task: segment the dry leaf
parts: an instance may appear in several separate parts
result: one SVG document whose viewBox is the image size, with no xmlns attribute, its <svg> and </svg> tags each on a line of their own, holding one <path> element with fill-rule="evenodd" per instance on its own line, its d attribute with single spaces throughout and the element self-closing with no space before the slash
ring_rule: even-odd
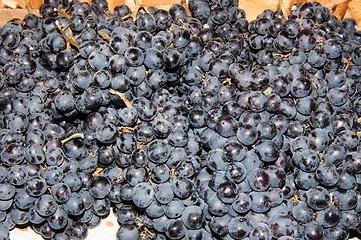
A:
<svg viewBox="0 0 361 240">
<path fill-rule="evenodd" d="M 25 9 L 26 9 L 26 7 L 28 4 L 26 0 L 15 0 L 15 1 L 19 6 L 20 8 Z"/>
<path fill-rule="evenodd" d="M 355 19 L 358 24 L 358 27 L 361 27 L 361 2 L 356 0 L 352 0 L 354 1 L 349 2 L 348 6 L 351 17 Z"/>
<path fill-rule="evenodd" d="M 333 15 L 335 15 L 339 20 L 343 19 L 345 15 L 348 8 L 348 5 L 351 0 L 347 0 L 337 5 L 334 11 L 333 10 Z"/>
<path fill-rule="evenodd" d="M 2 0 L 2 3 L 7 6 L 13 9 L 15 9 L 18 5 L 16 1 L 12 0 Z"/>
<path fill-rule="evenodd" d="M 317 1 L 319 3 L 323 6 L 328 8 L 330 9 L 335 8 L 335 6 L 339 5 L 341 3 L 345 1 L 343 0 L 321 0 Z"/>
</svg>

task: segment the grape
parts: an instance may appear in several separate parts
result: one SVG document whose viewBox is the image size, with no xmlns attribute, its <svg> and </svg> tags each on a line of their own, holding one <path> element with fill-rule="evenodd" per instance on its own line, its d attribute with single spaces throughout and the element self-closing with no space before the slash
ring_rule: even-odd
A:
<svg viewBox="0 0 361 240">
<path fill-rule="evenodd" d="M 70 236 L 75 239 L 84 239 L 86 238 L 88 234 L 88 230 L 85 224 L 76 222 L 75 222 L 71 225 L 70 232 Z"/>
<path fill-rule="evenodd" d="M 175 179 L 174 178 L 173 189 L 174 195 L 181 199 L 184 199 L 190 196 L 191 195 L 192 185 L 191 181 L 188 179 L 183 177 L 179 177 Z"/>
<path fill-rule="evenodd" d="M 317 169 L 316 172 L 316 176 L 319 182 L 324 185 L 327 186 L 331 186 L 337 183 L 339 179 L 339 175 L 336 168 L 332 163 L 326 163 L 328 162 L 324 163 L 321 163 Z"/>
<path fill-rule="evenodd" d="M 167 204 L 164 209 L 164 211 L 165 215 L 169 218 L 179 218 L 182 214 L 185 208 L 183 203 L 182 202 L 182 201 L 177 200 L 173 200 Z"/>
<path fill-rule="evenodd" d="M 335 190 L 333 197 L 333 201 L 335 201 L 337 207 L 342 210 L 346 210 L 347 211 L 352 209 L 356 206 L 357 200 L 357 195 L 355 191 L 351 190 L 343 191 L 338 191 L 340 190 L 336 191 Z M 342 202 L 341 200 L 342 198 Z"/>
<path fill-rule="evenodd" d="M 254 148 L 256 152 L 256 153 L 260 155 L 260 160 L 262 160 L 264 162 L 271 162 L 275 161 L 278 157 L 279 153 L 276 145 L 273 141 L 267 140 L 263 140 L 265 141 L 258 141 L 255 146 Z"/>
<path fill-rule="evenodd" d="M 214 239 L 349 239 L 351 229 L 359 230 L 361 156 L 359 152 L 361 64 L 360 36 L 355 19 L 338 20 L 330 10 L 317 3 L 306 2 L 292 6 L 288 15 L 280 10 L 264 10 L 253 20 L 247 20 L 245 11 L 238 8 L 238 2 L 229 0 L 213 1 L 192 0 L 185 4 L 176 4 L 165 10 L 154 7 L 145 8 L 137 3 L 133 13 L 127 5 L 121 4 L 110 10 L 106 0 L 95 0 L 91 3 L 71 1 L 48 0 L 39 8 L 40 16 L 27 14 L 20 25 L 17 20 L 8 21 L 1 29 L 0 62 L 3 68 L 0 74 L 0 159 L 2 163 L 0 170 L 0 221 L 6 230 L 1 232 L 7 240 L 9 230 L 26 223 L 44 238 L 65 239 L 85 239 L 89 229 L 96 227 L 112 208 L 120 224 L 116 239 Z"/>
<path fill-rule="evenodd" d="M 306 239 L 310 239 L 323 238 L 324 236 L 324 231 L 322 227 L 316 222 L 315 221 L 311 221 L 307 223 L 306 222 L 305 229 L 305 237 Z"/>
<path fill-rule="evenodd" d="M 222 237 L 226 235 L 228 231 L 228 225 L 231 219 L 232 219 L 231 216 L 227 215 L 226 215 L 222 217 L 213 217 L 210 222 L 210 227 L 214 233 L 218 235 L 218 236 L 222 236 Z"/>
<path fill-rule="evenodd" d="M 249 238 L 252 240 L 261 239 L 267 239 L 267 240 L 272 238 L 272 233 L 270 227 L 266 224 L 261 222 L 256 225 L 252 226 L 252 228 L 249 234 Z"/>
<path fill-rule="evenodd" d="M 105 198 L 110 192 L 111 187 L 111 183 L 109 179 L 107 177 L 101 176 L 97 176 L 93 178 L 92 178 L 89 185 L 89 194 L 93 197 L 99 199 Z"/>
<path fill-rule="evenodd" d="M 63 205 L 65 211 L 69 214 L 77 216 L 82 214 L 85 210 L 85 208 L 83 200 L 79 194 L 75 192 L 76 193 L 71 193 L 68 199 Z"/>
<path fill-rule="evenodd" d="M 16 208 L 12 208 L 10 211 L 9 216 L 11 217 L 11 221 L 16 225 L 23 225 L 28 223 L 27 212 L 25 211 L 20 210 Z"/>
<path fill-rule="evenodd" d="M 71 194 L 71 190 L 69 186 L 64 183 L 58 183 L 51 187 L 51 189 L 52 195 L 57 202 L 62 203 L 66 202 L 69 198 Z"/>
<path fill-rule="evenodd" d="M 282 29 L 281 32 L 287 36 L 289 38 L 295 38 L 298 34 L 300 30 L 300 27 L 298 23 L 294 20 L 287 20 L 284 24 Z"/>
<path fill-rule="evenodd" d="M 165 234 L 171 239 L 180 239 L 185 235 L 186 229 L 180 219 L 171 219 L 173 220 L 169 220 L 168 223 L 165 228 Z"/>
<path fill-rule="evenodd" d="M 238 191 L 237 185 L 230 181 L 227 181 L 227 180 L 220 184 L 217 190 L 217 196 L 221 201 L 225 203 L 229 203 L 229 204 L 235 201 L 239 190 Z"/>
<path fill-rule="evenodd" d="M 312 30 L 308 28 L 304 28 L 298 33 L 297 40 L 297 44 L 300 50 L 304 51 L 308 51 L 314 48 L 317 40 L 315 36 L 315 32 Z M 304 53 L 304 58 L 308 58 L 307 57 Z M 305 24 L 307 23 L 303 22 L 301 23 Z M 305 60 L 306 62 L 306 59 Z"/>
<path fill-rule="evenodd" d="M 164 164 L 160 164 L 162 165 L 158 165 L 152 168 L 151 177 L 154 182 L 159 183 L 164 183 L 168 181 L 170 177 L 170 171 L 168 166 Z"/>
<path fill-rule="evenodd" d="M 7 179 L 12 185 L 19 186 L 25 184 L 28 178 L 28 174 L 25 168 L 24 168 L 20 166 L 16 165 L 8 169 L 7 175 Z"/>
<path fill-rule="evenodd" d="M 241 239 L 245 237 L 249 234 L 251 227 L 247 219 L 239 217 L 235 217 L 237 218 L 234 218 L 229 222 L 228 229 L 230 235 L 235 239 Z"/>
<path fill-rule="evenodd" d="M 132 166 L 128 168 L 125 177 L 125 179 L 130 185 L 134 186 L 138 184 L 139 183 L 147 181 L 149 179 L 149 175 L 148 171 L 144 168 L 137 168 L 133 166 Z"/>
<path fill-rule="evenodd" d="M 346 230 L 346 229 L 339 225 L 335 225 L 337 226 L 331 228 L 325 229 L 325 235 L 330 239 L 344 238 L 348 238 L 348 234 Z"/>
<path fill-rule="evenodd" d="M 205 198 L 210 199 L 205 202 L 208 202 L 208 210 L 212 215 L 217 216 L 224 216 L 229 210 L 229 205 L 226 204 L 221 201 L 218 197 L 212 195 L 216 195 L 216 193 L 212 191 L 208 191 L 204 194 L 206 195 Z"/>
<path fill-rule="evenodd" d="M 98 140 L 99 141 L 103 143 L 111 143 L 115 141 L 117 137 L 118 133 L 118 130 L 114 124 L 100 124 L 96 129 L 96 137 Z"/>
<path fill-rule="evenodd" d="M 136 239 L 140 238 L 140 232 L 138 228 L 135 224 L 125 224 L 125 225 L 118 229 L 116 236 L 116 237 L 118 240 L 129 239 Z"/>
<path fill-rule="evenodd" d="M 342 211 L 341 214 L 340 225 L 345 226 L 343 227 L 347 229 L 352 228 L 356 228 L 359 223 L 359 219 L 358 219 L 356 211 L 352 210 L 348 211 Z"/>
<path fill-rule="evenodd" d="M 11 63 L 9 62 L 3 67 L 3 71 L 2 72 L 5 80 L 8 84 L 15 85 L 21 82 L 21 80 L 23 73 L 23 69 L 20 64 L 19 64 L 15 62 Z"/>
<path fill-rule="evenodd" d="M 133 191 L 133 195 L 134 194 L 132 199 L 134 203 L 137 207 L 142 208 L 148 207 L 151 203 L 153 199 L 154 195 L 154 191 L 151 185 L 147 183 L 139 183 L 134 187 Z"/>
<path fill-rule="evenodd" d="M 61 182 L 65 183 L 68 187 L 69 186 L 72 191 L 76 191 L 80 190 L 83 184 L 83 183 L 79 176 L 76 172 L 71 172 L 67 174 L 66 175 Z"/>
<path fill-rule="evenodd" d="M 237 132 L 237 138 L 242 144 L 247 146 L 251 145 L 256 142 L 256 141 L 258 137 L 258 132 L 256 128 L 254 126 L 250 125 L 247 124 L 240 127 Z"/>
<path fill-rule="evenodd" d="M 109 215 L 110 211 L 110 201 L 107 199 L 95 199 L 93 203 L 92 209 L 94 214 L 100 217 L 103 217 Z"/>
<path fill-rule="evenodd" d="M 115 152 L 113 148 L 101 147 L 98 151 L 98 159 L 97 159 L 100 164 L 104 165 L 108 165 L 112 163 L 113 163 L 115 156 Z M 90 171 L 92 171 L 91 169 Z"/>
<path fill-rule="evenodd" d="M 248 183 L 253 190 L 258 191 L 264 191 L 268 189 L 270 185 L 270 176 L 266 170 L 259 168 L 252 170 L 247 176 Z"/>
<path fill-rule="evenodd" d="M 57 207 L 57 205 L 55 201 L 51 195 L 43 194 L 45 195 L 43 195 L 35 201 L 35 209 L 40 216 L 47 217 L 51 215 L 56 211 Z"/>
<path fill-rule="evenodd" d="M 13 143 L 8 145 L 3 149 L 0 155 L 3 163 L 8 166 L 14 166 L 21 163 L 24 159 L 25 155 L 25 148 L 19 144 Z"/>
<path fill-rule="evenodd" d="M 295 179 L 295 184 L 302 189 L 304 189 L 308 190 L 312 188 L 317 186 L 319 183 L 314 172 L 310 172 L 310 173 L 299 170 Z"/>
<path fill-rule="evenodd" d="M 58 207 L 54 213 L 54 214 L 47 218 L 47 221 L 49 225 L 52 229 L 61 229 L 65 227 L 67 223 L 68 217 L 67 213 L 62 209 L 64 208 Z"/>
<path fill-rule="evenodd" d="M 29 222 L 35 224 L 40 224 L 46 221 L 46 218 L 39 215 L 35 209 L 34 205 L 33 207 L 32 207 L 28 210 L 28 214 L 27 212 Z"/>
<path fill-rule="evenodd" d="M 328 141 L 329 143 L 329 138 L 326 134 L 325 131 L 320 128 L 316 128 L 312 130 L 308 136 L 308 144 L 311 150 L 322 151 L 326 148 Z"/>
<path fill-rule="evenodd" d="M 337 187 L 345 190 L 350 189 L 354 187 L 356 183 L 356 178 L 345 171 L 344 170 L 342 171 L 342 170 L 337 172 L 339 172 L 339 181 L 337 183 Z"/>
<path fill-rule="evenodd" d="M 150 206 L 146 208 L 146 212 L 147 216 L 151 217 L 152 218 L 156 218 L 160 217 L 165 214 L 164 213 L 163 205 L 157 201 L 153 201 Z"/>
<path fill-rule="evenodd" d="M 306 195 L 307 203 L 312 209 L 319 210 L 325 209 L 329 204 L 331 200 L 331 198 L 328 191 L 325 188 L 321 187 L 317 186 L 319 187 L 316 187 L 307 191 Z"/>
<path fill-rule="evenodd" d="M 327 56 L 323 49 L 317 48 L 315 48 L 311 50 L 308 56 L 308 61 L 311 66 L 316 67 L 321 67 L 325 64 L 327 57 Z"/>
<path fill-rule="evenodd" d="M 17 208 L 25 210 L 25 209 L 29 209 L 33 206 L 36 199 L 37 198 L 32 197 L 28 194 L 26 192 L 23 188 L 16 193 L 16 194 L 14 198 L 14 202 Z"/>
<path fill-rule="evenodd" d="M 169 183 L 162 183 L 158 185 L 157 185 L 155 189 L 155 198 L 162 204 L 166 204 L 170 202 L 174 197 L 174 193 L 173 193 L 171 184 Z"/>
<path fill-rule="evenodd" d="M 255 212 L 260 213 L 267 212 L 271 207 L 271 200 L 268 192 L 252 192 L 250 193 L 251 205 L 251 210 Z"/>
<path fill-rule="evenodd" d="M 167 48 L 163 54 L 163 61 L 164 65 L 168 68 L 174 68 L 178 66 L 180 61 L 180 55 L 178 51 L 176 49 L 172 48 Z"/>
<path fill-rule="evenodd" d="M 25 185 L 25 189 L 30 196 L 34 197 L 38 197 L 44 194 L 47 189 L 46 190 L 47 185 L 45 180 L 43 178 L 36 176 L 34 177 L 29 178 Z"/>
<path fill-rule="evenodd" d="M 154 140 L 149 144 L 147 148 L 147 152 L 149 160 L 155 163 L 159 163 L 157 164 L 163 163 L 166 161 L 170 153 L 170 147 L 162 141 L 158 140 Z"/>
<path fill-rule="evenodd" d="M 291 235 L 293 231 L 293 228 L 291 219 L 282 217 L 274 216 L 276 217 L 271 217 L 271 219 L 269 221 L 270 228 L 273 235 L 278 237 L 287 236 Z"/>
</svg>

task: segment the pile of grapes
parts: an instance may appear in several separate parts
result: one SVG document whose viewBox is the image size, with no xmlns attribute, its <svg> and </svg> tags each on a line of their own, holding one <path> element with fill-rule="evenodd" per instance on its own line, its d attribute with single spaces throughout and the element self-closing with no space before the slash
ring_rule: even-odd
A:
<svg viewBox="0 0 361 240">
<path fill-rule="evenodd" d="M 64 240 L 68 239 L 81 240 L 109 214 L 115 214 L 119 224 L 117 240 L 176 239 L 196 240 L 227 239 L 271 240 L 312 239 L 345 240 L 361 231 L 361 35 L 354 19 L 337 20 L 329 10 L 317 3 L 295 4 L 289 12 L 265 10 L 253 21 L 246 21 L 245 12 L 237 7 L 237 0 L 195 0 L 171 6 L 168 11 L 152 7 L 146 8 L 136 1 L 136 9 L 133 13 L 127 5 L 118 5 L 110 12 L 106 0 L 93 0 L 91 4 L 74 0 L 48 0 L 40 7 L 40 17 L 30 13 L 23 18 L 10 20 L 0 30 L 0 128 L 0 240 L 9 239 L 9 231 L 16 227 L 30 227 L 45 239 Z"/>
</svg>

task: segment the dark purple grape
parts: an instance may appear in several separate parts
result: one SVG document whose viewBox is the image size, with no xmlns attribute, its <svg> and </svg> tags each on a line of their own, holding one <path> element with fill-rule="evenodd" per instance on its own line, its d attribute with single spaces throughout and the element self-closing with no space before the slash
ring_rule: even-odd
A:
<svg viewBox="0 0 361 240">
<path fill-rule="evenodd" d="M 97 177 L 93 177 L 90 181 L 89 188 L 89 192 L 91 196 L 98 199 L 102 199 L 106 197 L 110 192 L 111 188 L 111 184 L 110 180 L 106 177 L 102 176 L 95 176 Z"/>
<path fill-rule="evenodd" d="M 306 196 L 307 203 L 312 209 L 317 210 L 322 210 L 328 207 L 329 203 L 331 202 L 331 198 L 329 193 L 325 188 L 321 187 L 317 187 L 307 191 Z"/>
</svg>

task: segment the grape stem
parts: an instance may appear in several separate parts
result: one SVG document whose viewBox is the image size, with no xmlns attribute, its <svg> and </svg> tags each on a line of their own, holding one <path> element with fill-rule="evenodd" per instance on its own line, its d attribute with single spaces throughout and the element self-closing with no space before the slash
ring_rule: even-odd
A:
<svg viewBox="0 0 361 240">
<path fill-rule="evenodd" d="M 352 58 L 351 57 L 347 59 L 345 58 L 343 59 L 343 63 L 346 65 L 343 70 L 344 71 L 346 71 L 350 65 L 354 65 L 352 63 Z"/>
<path fill-rule="evenodd" d="M 14 23 L 16 23 L 23 26 L 25 25 L 25 22 L 22 20 L 18 19 L 14 19 Z"/>
<path fill-rule="evenodd" d="M 191 12 L 189 8 L 186 0 L 181 0 L 181 4 L 186 10 L 188 18 L 189 17 L 193 16 L 192 15 Z"/>
<path fill-rule="evenodd" d="M 134 108 L 130 102 L 124 95 L 124 94 L 118 91 L 116 91 L 112 89 L 111 89 L 108 91 L 112 94 L 119 96 L 123 102 L 124 102 L 127 107 Z"/>
<path fill-rule="evenodd" d="M 71 17 L 64 9 L 55 9 L 60 15 L 64 16 L 68 19 L 69 19 L 70 21 Z"/>
<path fill-rule="evenodd" d="M 116 180 L 114 181 L 117 183 L 118 183 L 122 181 L 122 175 L 123 169 L 120 169 L 119 175 L 118 173 Z"/>
<path fill-rule="evenodd" d="M 137 215 L 136 219 L 136 223 L 141 230 L 142 228 L 142 233 L 141 231 L 142 236 L 141 240 L 146 239 L 146 235 L 149 234 L 151 237 L 154 236 L 154 233 L 149 230 L 145 225 L 142 219 L 140 219 Z"/>
<path fill-rule="evenodd" d="M 136 21 L 136 19 L 137 15 L 140 10 L 144 10 L 145 12 L 150 14 L 150 12 L 148 11 L 140 0 L 134 0 L 135 5 L 135 9 L 132 13 L 127 15 L 122 18 L 124 20 L 130 17 L 135 21 Z"/>
<path fill-rule="evenodd" d="M 63 144 L 75 138 L 79 137 L 83 139 L 84 139 L 84 134 L 80 133 L 76 133 L 72 135 L 67 138 L 64 139 L 60 142 Z"/>
<path fill-rule="evenodd" d="M 231 85 L 231 79 L 229 78 L 227 79 L 222 82 L 222 84 L 226 84 Z"/>
<path fill-rule="evenodd" d="M 104 168 L 98 167 L 92 175 L 94 177 L 100 175 L 104 170 Z"/>
<path fill-rule="evenodd" d="M 93 157 L 95 157 L 97 155 L 91 151 L 89 151 L 89 155 Z"/>
<path fill-rule="evenodd" d="M 110 41 L 111 39 L 111 37 L 110 37 L 104 33 L 99 30 L 97 30 L 97 33 L 104 39 Z"/>
<path fill-rule="evenodd" d="M 73 46 L 78 49 L 79 49 L 79 46 L 75 40 L 75 38 L 72 33 L 71 28 L 70 30 L 69 26 L 65 26 L 63 29 L 60 25 L 58 21 L 55 21 L 56 25 L 64 38 L 67 44 L 67 50 L 70 51 L 71 51 L 71 46 Z M 64 32 L 65 28 L 66 30 L 68 27 L 70 37 L 66 36 L 66 34 Z"/>
<path fill-rule="evenodd" d="M 288 17 L 286 9 L 284 5 L 283 0 L 280 0 L 279 4 L 280 2 L 280 7 L 285 20 L 288 20 Z"/>
<path fill-rule="evenodd" d="M 132 131 L 135 129 L 131 127 L 127 127 L 123 126 L 122 127 L 118 127 L 118 130 L 124 132 Z"/>
<path fill-rule="evenodd" d="M 148 181 L 153 187 L 154 183 L 151 179 L 151 175 L 152 173 L 150 168 L 146 167 L 145 167 L 148 172 L 149 176 L 149 179 Z"/>
<path fill-rule="evenodd" d="M 174 179 L 177 174 L 176 169 L 174 168 L 171 169 L 170 178 L 173 179 Z"/>
<path fill-rule="evenodd" d="M 294 195 L 294 196 L 290 198 L 295 202 L 300 202 L 301 201 L 298 195 Z"/>
<path fill-rule="evenodd" d="M 26 2 L 26 8 L 28 12 L 28 13 L 32 14 L 33 12 L 31 7 L 28 1 L 24 1 Z"/>
<path fill-rule="evenodd" d="M 302 31 L 304 28 L 302 27 L 302 23 L 303 17 L 302 15 L 299 21 L 299 25 Z"/>
</svg>

